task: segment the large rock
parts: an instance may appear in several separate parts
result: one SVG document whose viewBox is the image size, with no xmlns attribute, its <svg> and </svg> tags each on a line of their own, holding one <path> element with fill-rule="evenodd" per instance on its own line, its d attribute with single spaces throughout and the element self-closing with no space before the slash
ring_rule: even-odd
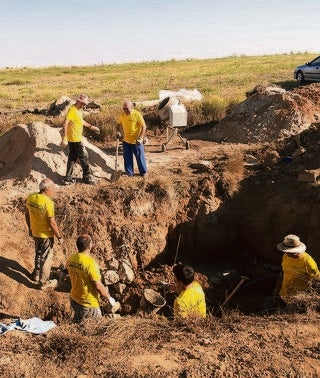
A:
<svg viewBox="0 0 320 378">
<path fill-rule="evenodd" d="M 109 269 L 116 270 L 116 272 L 119 268 L 119 261 L 117 259 L 113 257 L 114 258 L 112 258 L 106 262 L 106 267 Z"/>
<path fill-rule="evenodd" d="M 103 277 L 106 285 L 112 285 L 118 283 L 120 279 L 119 275 L 116 271 L 112 270 L 105 270 L 103 273 Z"/>
<path fill-rule="evenodd" d="M 119 282 L 115 284 L 114 283 L 113 287 L 118 294 L 122 294 L 126 288 L 126 285 L 123 283 Z"/>
<path fill-rule="evenodd" d="M 61 139 L 60 129 L 52 127 L 46 124 L 39 122 L 33 122 L 32 124 L 24 125 L 17 125 L 0 137 L 0 180 L 16 178 L 22 180 L 27 179 L 37 187 L 37 182 L 46 177 L 53 179 L 57 183 L 61 183 L 66 171 L 67 161 L 67 155 L 66 151 L 60 147 Z M 90 164 L 95 176 L 104 179 L 111 180 L 111 175 L 114 171 L 114 157 L 105 153 L 100 149 L 92 144 L 85 138 L 83 138 L 83 143 L 88 151 Z M 74 171 L 75 177 L 82 177 L 81 167 L 76 165 Z"/>
<path fill-rule="evenodd" d="M 119 266 L 119 273 L 120 279 L 123 283 L 128 284 L 132 283 L 134 281 L 135 277 L 135 273 L 132 266 L 130 262 L 126 260 L 121 260 Z"/>
</svg>

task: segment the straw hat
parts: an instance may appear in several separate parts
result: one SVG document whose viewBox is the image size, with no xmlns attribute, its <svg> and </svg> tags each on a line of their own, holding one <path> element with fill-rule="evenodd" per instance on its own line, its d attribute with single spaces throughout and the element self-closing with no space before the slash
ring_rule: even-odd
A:
<svg viewBox="0 0 320 378">
<path fill-rule="evenodd" d="M 88 96 L 84 94 L 80 94 L 76 101 L 80 102 L 86 105 L 88 105 L 89 101 Z"/>
<path fill-rule="evenodd" d="M 285 236 L 282 243 L 277 244 L 277 249 L 285 253 L 302 253 L 306 251 L 306 245 L 300 241 L 300 239 L 298 236 L 290 234 L 290 235 Z"/>
</svg>

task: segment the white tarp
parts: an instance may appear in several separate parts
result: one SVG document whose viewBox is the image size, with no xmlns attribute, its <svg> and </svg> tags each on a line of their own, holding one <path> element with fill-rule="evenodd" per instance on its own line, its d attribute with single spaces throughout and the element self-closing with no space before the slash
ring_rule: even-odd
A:
<svg viewBox="0 0 320 378">
<path fill-rule="evenodd" d="M 179 89 L 179 91 L 164 90 L 160 90 L 159 93 L 159 99 L 161 100 L 167 97 L 176 97 L 182 100 L 189 101 L 201 101 L 203 98 L 202 94 L 196 89 L 191 90 L 185 89 Z"/>
</svg>

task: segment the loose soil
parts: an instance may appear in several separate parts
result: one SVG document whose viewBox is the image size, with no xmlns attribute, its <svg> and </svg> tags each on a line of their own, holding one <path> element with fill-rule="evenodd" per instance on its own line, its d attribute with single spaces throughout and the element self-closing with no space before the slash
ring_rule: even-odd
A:
<svg viewBox="0 0 320 378">
<path fill-rule="evenodd" d="M 269 142 L 276 139 L 285 139 L 292 135 L 296 135 L 305 130 L 312 124 L 320 121 L 320 84 L 317 83 L 306 86 L 302 86 L 292 91 L 287 91 L 282 88 L 274 86 L 264 87 L 258 87 L 248 94 L 248 98 L 233 108 L 226 117 L 217 124 L 212 126 L 208 131 L 199 130 L 192 133 L 192 129 L 188 132 L 195 138 L 219 142 L 236 143 L 254 143 Z"/>
<path fill-rule="evenodd" d="M 57 219 L 65 238 L 64 246 L 56 245 L 52 277 L 62 277 L 64 261 L 75 251 L 75 239 L 83 231 L 92 235 L 94 242 L 93 254 L 104 269 L 112 257 L 118 259 L 123 256 L 123 245 L 136 273 L 136 279 L 119 295 L 112 286 L 109 291 L 122 303 L 121 319 L 104 319 L 79 326 L 73 325 L 68 296 L 68 282 L 65 276 L 55 291 L 39 291 L 29 278 L 33 267 L 33 241 L 28 237 L 24 219 L 25 199 L 45 174 L 59 183 L 65 169 L 67 155 L 58 148 L 59 131 L 45 126 L 21 126 L 1 138 L 0 145 L 7 153 L 1 155 L 1 162 L 7 156 L 9 163 L 1 168 L 0 319 L 5 323 L 17 317 L 28 318 L 34 316 L 55 321 L 59 326 L 44 336 L 34 336 L 13 331 L 1 337 L 0 375 L 4 376 L 47 377 L 76 377 L 85 376 L 120 377 L 318 377 L 320 373 L 318 361 L 320 352 L 319 315 L 317 305 L 301 307 L 301 314 L 262 314 L 262 300 L 271 295 L 282 257 L 275 250 L 275 246 L 287 233 L 297 233 L 307 245 L 309 251 L 320 264 L 319 210 L 320 124 L 314 123 L 304 131 L 294 136 L 269 143 L 243 144 L 220 144 L 206 141 L 191 141 L 191 150 L 176 148 L 160 153 L 163 140 L 154 136 L 146 148 L 150 172 L 147 178 L 122 176 L 119 181 L 111 183 L 109 177 L 114 168 L 115 146 L 111 143 L 90 155 L 94 168 L 105 174 L 94 187 L 79 183 L 59 189 L 56 204 Z M 206 293 L 210 315 L 207 320 L 186 324 L 178 324 L 170 320 L 174 296 L 166 292 L 167 305 L 156 317 L 139 312 L 140 300 L 145 287 L 161 291 L 159 281 L 172 281 L 172 265 L 177 255 L 177 261 L 193 264 Z M 232 272 L 231 290 L 242 275 L 250 276 L 250 284 L 235 296 L 228 310 L 221 311 L 220 305 L 224 298 L 225 282 L 220 278 L 223 271 Z M 299 174 L 308 172 L 314 179 L 308 182 L 298 181 Z M 30 129 L 42 130 L 35 138 Z M 18 135 L 22 149 L 15 146 Z M 177 254 L 177 242 L 181 234 L 181 241 Z M 258 163 L 251 165 L 252 155 Z"/>
</svg>

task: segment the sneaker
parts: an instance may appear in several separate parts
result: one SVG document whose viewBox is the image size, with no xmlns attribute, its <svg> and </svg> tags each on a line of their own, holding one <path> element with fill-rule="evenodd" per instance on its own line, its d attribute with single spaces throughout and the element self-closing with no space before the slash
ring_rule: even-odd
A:
<svg viewBox="0 0 320 378">
<path fill-rule="evenodd" d="M 63 180 L 64 185 L 69 185 L 75 183 L 76 183 L 76 179 L 75 179 L 71 177 L 65 177 Z"/>
<path fill-rule="evenodd" d="M 51 279 L 53 280 L 49 280 L 44 283 L 40 283 L 40 288 L 41 290 L 45 290 L 50 288 L 52 289 L 56 288 L 58 284 L 58 280 L 56 279 Z"/>
</svg>

